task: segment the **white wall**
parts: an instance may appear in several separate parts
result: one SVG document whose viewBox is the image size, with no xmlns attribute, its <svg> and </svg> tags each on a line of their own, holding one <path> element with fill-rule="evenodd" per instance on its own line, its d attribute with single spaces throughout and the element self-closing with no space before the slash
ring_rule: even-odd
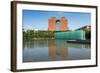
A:
<svg viewBox="0 0 100 73">
<path fill-rule="evenodd" d="M 0 73 L 11 73 L 10 68 L 10 7 L 11 9 L 10 5 L 10 1 L 12 0 L 0 0 Z M 40 71 L 35 71 L 34 73 L 51 73 L 53 72 L 56 73 L 54 72 L 59 73 L 88 73 L 86 72 L 93 73 L 99 73 L 100 71 L 100 66 L 98 67 L 84 68 L 70 69 L 55 70 Z M 99 5 L 100 8 L 99 2 L 100 2 L 99 0 L 28 0 L 31 1 L 35 1 L 46 2 L 50 2 L 54 3 L 52 2 L 57 3 L 55 2 L 60 3 L 75 4 L 92 5 Z M 100 55 L 100 50 L 98 47 L 99 55 Z M 34 72 L 32 71 L 30 72 L 25 72 L 28 73 L 32 73 Z M 98 25 L 99 27 L 99 31 L 100 31 L 100 25 Z M 100 57 L 99 58 L 99 64 L 100 62 Z M 99 38 L 100 37 L 100 33 L 99 32 Z M 99 9 L 99 14 L 100 12 L 100 11 Z M 98 40 L 99 42 L 100 38 Z M 100 14 L 99 15 L 97 16 L 100 16 Z M 100 19 L 100 18 L 97 18 L 99 19 Z M 100 24 L 100 21 L 99 22 Z"/>
</svg>

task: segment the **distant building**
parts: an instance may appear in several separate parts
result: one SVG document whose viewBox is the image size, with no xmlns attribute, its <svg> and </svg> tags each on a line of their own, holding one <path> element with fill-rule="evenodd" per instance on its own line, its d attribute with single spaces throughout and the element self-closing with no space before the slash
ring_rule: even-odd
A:
<svg viewBox="0 0 100 73">
<path fill-rule="evenodd" d="M 65 31 L 69 29 L 68 26 L 68 19 L 64 18 L 66 17 L 61 17 L 61 19 L 56 19 L 56 17 L 53 17 L 49 19 L 48 22 L 48 30 L 51 31 Z"/>
<path fill-rule="evenodd" d="M 91 26 L 90 25 L 86 25 L 77 29 L 75 30 L 91 30 Z"/>
</svg>

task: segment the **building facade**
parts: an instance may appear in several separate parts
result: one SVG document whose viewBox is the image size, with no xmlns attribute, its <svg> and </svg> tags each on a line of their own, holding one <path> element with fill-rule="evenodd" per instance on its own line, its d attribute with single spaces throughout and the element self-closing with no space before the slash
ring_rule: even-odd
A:
<svg viewBox="0 0 100 73">
<path fill-rule="evenodd" d="M 61 17 L 60 19 L 56 19 L 56 17 L 53 17 L 49 19 L 48 22 L 48 30 L 51 31 L 64 31 L 69 30 L 68 25 L 68 19 L 64 18 L 66 17 Z"/>
</svg>

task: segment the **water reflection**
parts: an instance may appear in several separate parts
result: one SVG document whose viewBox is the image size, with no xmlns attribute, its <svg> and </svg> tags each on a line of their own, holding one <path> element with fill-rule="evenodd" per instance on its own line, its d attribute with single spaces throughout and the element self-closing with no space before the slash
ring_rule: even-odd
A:
<svg viewBox="0 0 100 73">
<path fill-rule="evenodd" d="M 41 47 L 39 48 L 43 47 L 42 48 L 48 45 L 48 40 L 34 40 L 32 41 L 24 41 L 23 48 L 26 49 L 24 48 L 33 49 L 35 47 Z"/>
<path fill-rule="evenodd" d="M 62 46 L 62 44 L 58 44 L 58 42 L 54 40 L 50 40 L 48 41 L 49 56 L 53 58 L 57 58 L 58 55 L 60 57 L 64 59 L 67 58 L 67 55 L 68 55 L 68 48 L 63 46 Z M 64 43 L 63 43 L 64 44 Z M 59 45 L 59 46 L 58 46 Z"/>
<path fill-rule="evenodd" d="M 91 57 L 91 53 L 90 44 L 83 44 L 67 43 L 66 41 L 62 40 L 35 40 L 33 41 L 28 41 L 24 42 L 23 47 L 23 62 L 32 62 L 47 61 L 53 61 L 68 60 L 75 60 L 86 59 L 90 59 Z"/>
</svg>

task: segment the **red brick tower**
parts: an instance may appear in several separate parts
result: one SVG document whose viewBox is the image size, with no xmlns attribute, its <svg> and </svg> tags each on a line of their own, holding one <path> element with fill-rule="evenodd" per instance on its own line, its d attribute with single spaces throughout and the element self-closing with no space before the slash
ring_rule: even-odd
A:
<svg viewBox="0 0 100 73">
<path fill-rule="evenodd" d="M 64 17 L 63 16 L 60 20 L 61 24 L 61 31 L 65 31 L 69 29 L 68 26 L 68 20 Z"/>
<path fill-rule="evenodd" d="M 57 18 L 53 17 L 52 18 L 48 20 L 48 30 L 51 31 L 55 31 L 56 29 L 56 24 L 55 26 L 56 19 Z"/>
<path fill-rule="evenodd" d="M 56 28 L 56 21 L 59 20 L 55 18 L 57 17 L 52 17 L 52 18 L 48 20 L 48 30 L 51 31 L 57 31 Z M 68 26 L 68 21 L 65 17 L 61 17 L 61 19 L 59 19 L 60 23 L 60 31 L 65 31 L 69 29 Z"/>
</svg>

